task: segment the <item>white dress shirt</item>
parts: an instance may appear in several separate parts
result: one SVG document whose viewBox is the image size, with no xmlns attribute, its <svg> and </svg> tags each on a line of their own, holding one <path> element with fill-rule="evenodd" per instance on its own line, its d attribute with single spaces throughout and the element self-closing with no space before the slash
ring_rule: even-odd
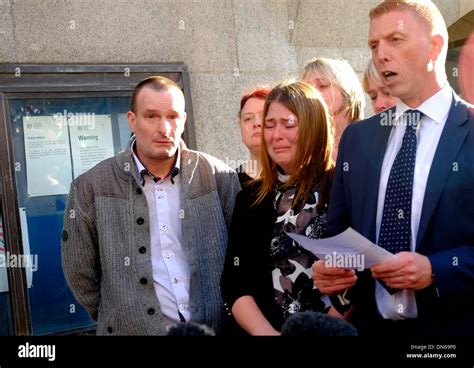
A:
<svg viewBox="0 0 474 368">
<path fill-rule="evenodd" d="M 142 176 L 144 180 L 143 191 L 147 200 L 149 210 L 150 226 L 151 256 L 154 288 L 160 303 L 162 313 L 167 327 L 180 322 L 179 312 L 186 321 L 190 321 L 189 298 L 190 272 L 187 258 L 182 247 L 181 224 L 181 174 L 173 178 L 174 184 L 169 176 L 155 182 L 152 176 L 146 174 Z M 132 145 L 134 154 L 134 159 L 140 176 L 146 169 L 135 154 L 135 141 Z M 179 170 L 181 158 L 179 148 L 175 165 Z"/>
<path fill-rule="evenodd" d="M 443 88 L 416 108 L 424 114 L 417 129 L 417 147 L 411 208 L 411 250 L 415 252 L 416 242 L 428 177 L 439 140 L 448 116 L 452 101 L 453 95 L 451 88 L 447 82 Z M 401 147 L 406 127 L 400 123 L 400 118 L 405 111 L 412 109 L 399 100 L 396 107 L 395 124 L 391 131 L 384 157 L 381 173 L 379 187 L 376 224 L 377 238 L 377 244 L 381 225 L 385 196 L 389 175 L 396 156 Z M 386 290 L 380 283 L 376 281 L 376 299 L 378 310 L 383 318 L 395 320 L 410 318 L 416 318 L 418 314 L 414 290 L 401 290 L 391 295 Z"/>
</svg>

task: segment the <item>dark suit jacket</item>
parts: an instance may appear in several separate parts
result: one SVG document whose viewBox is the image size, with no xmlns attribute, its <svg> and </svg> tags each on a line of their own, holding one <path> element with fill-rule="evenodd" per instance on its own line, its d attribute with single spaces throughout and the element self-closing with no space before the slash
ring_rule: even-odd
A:
<svg viewBox="0 0 474 368">
<path fill-rule="evenodd" d="M 473 106 L 467 104 L 454 94 L 452 105 L 433 160 L 428 179 L 416 243 L 416 252 L 428 256 L 435 276 L 435 285 L 416 292 L 420 334 L 445 335 L 474 335 L 474 124 Z M 331 195 L 327 231 L 329 235 L 336 235 L 350 226 L 375 243 L 376 235 L 376 217 L 380 174 L 391 126 L 381 124 L 382 115 L 380 114 L 347 127 L 341 138 L 335 175 Z M 367 269 L 360 277 L 352 291 L 354 306 L 354 322 L 361 331 L 379 318 L 375 303 L 374 291 L 375 283 Z"/>
</svg>

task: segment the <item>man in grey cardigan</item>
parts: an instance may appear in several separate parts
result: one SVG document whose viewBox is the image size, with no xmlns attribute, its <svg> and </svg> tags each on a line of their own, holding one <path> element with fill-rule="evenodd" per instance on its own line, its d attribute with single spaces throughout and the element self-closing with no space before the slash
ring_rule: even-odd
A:
<svg viewBox="0 0 474 368">
<path fill-rule="evenodd" d="M 132 107 L 128 115 L 129 126 L 135 135 L 128 150 L 102 162 L 78 178 L 71 184 L 62 237 L 62 255 L 63 269 L 69 286 L 77 299 L 97 322 L 97 335 L 166 335 L 168 327 L 180 322 L 191 321 L 209 326 L 219 332 L 223 311 L 219 283 L 224 261 L 227 242 L 227 232 L 231 218 L 236 194 L 240 189 L 237 173 L 212 156 L 187 149 L 181 139 L 186 118 L 184 96 L 178 85 L 164 77 L 152 77 L 144 80 L 136 86 L 132 96 Z"/>
</svg>

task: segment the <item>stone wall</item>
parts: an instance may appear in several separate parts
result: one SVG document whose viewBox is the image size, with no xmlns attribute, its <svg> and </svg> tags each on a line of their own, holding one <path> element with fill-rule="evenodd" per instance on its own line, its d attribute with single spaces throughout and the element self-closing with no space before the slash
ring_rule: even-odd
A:
<svg viewBox="0 0 474 368">
<path fill-rule="evenodd" d="M 282 80 L 297 77 L 300 70 L 313 56 L 345 57 L 358 73 L 362 72 L 370 56 L 366 46 L 369 9 L 380 1 L 373 0 L 0 0 L 0 63 L 150 63 L 184 61 L 190 71 L 198 148 L 229 162 L 247 157 L 246 148 L 241 144 L 236 115 L 241 91 L 256 85 L 273 85 Z M 472 8 L 472 0 L 435 0 L 449 25 Z"/>
</svg>

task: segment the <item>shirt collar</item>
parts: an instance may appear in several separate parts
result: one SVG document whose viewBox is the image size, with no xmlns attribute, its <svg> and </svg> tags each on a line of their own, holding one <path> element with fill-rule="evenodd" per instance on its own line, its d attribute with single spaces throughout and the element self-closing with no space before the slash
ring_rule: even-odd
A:
<svg viewBox="0 0 474 368">
<path fill-rule="evenodd" d="M 288 182 L 290 178 L 290 175 L 288 175 L 284 174 L 279 171 L 278 172 L 278 179 L 282 184 L 283 182 L 283 184 Z"/>
<path fill-rule="evenodd" d="M 145 175 L 148 175 L 156 182 L 163 180 L 169 177 L 172 184 L 174 184 L 174 178 L 179 174 L 180 170 L 181 152 L 180 147 L 178 147 L 176 160 L 174 165 L 168 174 L 163 178 L 159 178 L 154 176 L 141 162 L 137 156 L 135 152 L 136 146 L 136 138 L 134 138 L 131 143 L 131 148 L 133 156 L 136 166 L 138 175 L 141 179 L 141 185 L 144 186 L 145 184 Z"/>
<path fill-rule="evenodd" d="M 439 124 L 444 121 L 450 110 L 453 96 L 451 88 L 448 82 L 446 82 L 443 88 L 435 94 L 426 100 L 420 105 L 415 109 L 420 111 L 426 116 L 431 119 L 436 123 Z M 396 107 L 396 116 L 399 117 L 403 115 L 406 111 L 413 109 L 404 104 L 399 98 Z"/>
</svg>

